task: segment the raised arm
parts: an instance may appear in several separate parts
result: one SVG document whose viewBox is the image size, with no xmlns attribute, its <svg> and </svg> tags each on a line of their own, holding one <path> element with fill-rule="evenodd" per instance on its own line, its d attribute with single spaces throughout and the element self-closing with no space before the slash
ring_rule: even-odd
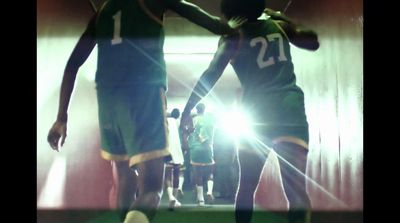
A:
<svg viewBox="0 0 400 223">
<path fill-rule="evenodd" d="M 187 2 L 183 0 L 167 0 L 167 4 L 168 8 L 174 11 L 183 17 L 187 18 L 190 21 L 198 25 L 203 27 L 211 32 L 215 34 L 221 35 L 226 34 L 231 34 L 236 31 L 230 27 L 227 23 L 222 22 L 220 18 L 209 14 L 198 6 L 194 4 Z"/>
<path fill-rule="evenodd" d="M 202 75 L 194 87 L 190 96 L 183 111 L 181 119 L 181 126 L 185 127 L 191 125 L 190 114 L 191 111 L 202 98 L 207 95 L 214 86 L 222 74 L 230 60 L 233 56 L 237 46 L 237 36 L 233 37 L 228 38 L 222 37 L 217 51 L 214 56 L 208 68 Z"/>
<path fill-rule="evenodd" d="M 285 15 L 281 13 L 268 8 L 263 11 L 268 15 L 280 25 L 287 35 L 291 43 L 297 47 L 305 49 L 314 51 L 318 49 L 319 45 L 318 36 L 316 32 L 300 24 L 295 22 L 291 19 Z"/>
<path fill-rule="evenodd" d="M 61 85 L 57 118 L 55 122 L 49 132 L 47 140 L 52 148 L 53 149 L 58 151 L 58 143 L 61 137 L 61 146 L 63 145 L 66 137 L 67 121 L 68 117 L 67 112 L 71 95 L 73 90 L 77 73 L 81 65 L 85 62 L 92 51 L 96 43 L 94 36 L 95 22 L 95 16 L 90 21 L 86 29 L 80 38 L 72 52 L 66 65 Z"/>
</svg>

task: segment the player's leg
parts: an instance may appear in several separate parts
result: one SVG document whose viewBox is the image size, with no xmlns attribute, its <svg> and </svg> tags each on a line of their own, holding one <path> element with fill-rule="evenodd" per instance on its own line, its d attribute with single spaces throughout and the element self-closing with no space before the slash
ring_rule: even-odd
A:
<svg viewBox="0 0 400 223">
<path fill-rule="evenodd" d="M 173 184 L 172 181 L 172 166 L 170 164 L 166 164 L 165 169 L 165 180 L 164 178 L 165 186 L 166 188 L 171 187 L 171 189 Z"/>
<path fill-rule="evenodd" d="M 236 223 L 250 223 L 252 216 L 254 205 L 254 195 L 264 164 L 266 160 L 266 156 L 258 153 L 249 147 L 244 147 L 238 149 L 239 167 L 240 172 L 239 177 L 239 182 L 238 189 L 235 200 L 235 215 Z"/>
<path fill-rule="evenodd" d="M 118 185 L 118 176 L 116 168 L 114 167 L 114 163 L 112 162 L 110 162 L 110 166 L 112 170 L 112 183 L 111 188 L 109 194 L 109 208 L 113 209 L 117 209 L 118 207 L 117 193 L 119 192 L 117 191 Z"/>
<path fill-rule="evenodd" d="M 191 158 L 190 156 L 190 152 L 188 152 L 184 154 L 184 167 L 183 178 L 186 180 L 184 180 L 182 188 L 184 188 L 186 191 L 187 189 L 192 190 L 193 188 L 192 171 L 192 166 L 190 162 Z"/>
<path fill-rule="evenodd" d="M 135 201 L 132 205 L 124 223 L 149 223 L 153 219 L 161 200 L 164 176 L 164 158 L 162 157 L 142 162 L 137 165 L 138 171 L 138 183 L 139 195 Z"/>
<path fill-rule="evenodd" d="M 183 189 L 184 181 L 185 181 L 184 174 L 185 170 L 183 165 L 180 165 L 179 176 L 178 190 L 177 193 L 176 197 L 178 198 L 182 198 L 184 195 Z"/>
<path fill-rule="evenodd" d="M 121 103 L 121 98 L 119 92 L 110 90 L 106 88 L 97 88 L 98 110 L 101 144 L 101 156 L 105 159 L 111 161 L 111 165 L 113 177 L 113 186 L 110 192 L 110 207 L 118 209 L 121 221 L 123 221 L 130 206 L 135 199 L 135 193 L 137 190 L 137 184 L 136 173 L 129 168 L 129 164 L 127 152 L 123 144 L 123 140 L 119 130 L 118 119 L 120 116 L 119 112 L 124 109 L 116 109 L 115 103 Z"/>
<path fill-rule="evenodd" d="M 166 167 L 165 181 L 167 194 L 168 196 L 169 204 L 169 208 L 172 209 L 172 208 L 181 206 L 181 204 L 178 200 L 176 196 L 177 192 L 177 184 L 180 182 L 176 182 L 175 175 L 176 164 L 169 163 Z"/>
<path fill-rule="evenodd" d="M 143 85 L 138 86 L 114 89 L 116 96 L 114 100 L 118 99 L 114 107 L 114 113 L 110 115 L 115 119 L 116 130 L 114 133 L 119 135 L 121 139 L 119 143 L 125 149 L 123 158 L 128 157 L 130 168 L 135 168 L 138 173 L 137 181 L 138 189 L 138 195 L 135 201 L 130 207 L 125 219 L 124 223 L 145 223 L 150 221 L 154 216 L 155 212 L 159 206 L 163 187 L 165 160 L 170 154 L 167 145 L 168 129 L 165 115 L 166 105 L 165 89 L 155 86 Z"/>
<path fill-rule="evenodd" d="M 117 175 L 113 177 L 115 181 L 114 183 L 115 187 L 116 199 L 119 215 L 121 222 L 123 222 L 128 211 L 131 205 L 135 200 L 135 196 L 137 189 L 137 177 L 136 172 L 131 170 L 129 167 L 128 161 L 111 161 L 113 173 Z"/>
<path fill-rule="evenodd" d="M 171 171 L 172 181 L 172 194 L 174 199 L 173 206 L 171 202 L 170 206 L 174 207 L 180 207 L 181 205 L 181 203 L 179 201 L 177 196 L 178 196 L 179 181 L 180 169 L 180 164 L 173 164 Z"/>
<path fill-rule="evenodd" d="M 306 176 L 305 176 L 307 160 L 308 149 L 296 144 L 288 142 L 281 142 L 274 146 L 275 150 L 279 156 L 279 160 L 280 170 L 282 175 L 282 179 L 284 190 L 289 203 L 289 211 L 288 215 L 289 219 L 289 223 L 310 223 L 311 206 L 311 202 L 307 193 L 306 188 Z"/>
<path fill-rule="evenodd" d="M 208 165 L 210 166 L 205 166 L 205 174 L 207 181 L 207 201 L 210 205 L 211 204 L 214 202 L 213 188 L 214 186 L 214 166 L 216 165 Z"/>
<path fill-rule="evenodd" d="M 203 170 L 202 166 L 197 165 L 193 165 L 192 167 L 193 171 L 193 176 L 195 184 L 196 190 L 195 188 L 196 194 L 197 202 L 199 206 L 204 206 L 205 202 L 204 201 L 204 197 L 203 178 Z"/>
<path fill-rule="evenodd" d="M 173 193 L 176 198 L 178 191 L 180 184 L 180 164 L 173 164 L 172 171 L 172 181 Z"/>
<path fill-rule="evenodd" d="M 169 207 L 172 208 L 176 205 L 175 204 L 176 199 L 174 195 L 173 194 L 173 168 L 172 164 L 167 164 L 165 170 L 165 178 L 164 180 L 167 194 L 169 203 Z"/>
<path fill-rule="evenodd" d="M 180 184 L 179 179 L 180 181 L 180 164 L 173 164 L 172 171 L 172 189 L 173 187 L 172 193 L 175 199 L 174 206 L 175 207 L 180 207 L 181 205 L 177 198 L 178 194 L 178 192 Z"/>
</svg>

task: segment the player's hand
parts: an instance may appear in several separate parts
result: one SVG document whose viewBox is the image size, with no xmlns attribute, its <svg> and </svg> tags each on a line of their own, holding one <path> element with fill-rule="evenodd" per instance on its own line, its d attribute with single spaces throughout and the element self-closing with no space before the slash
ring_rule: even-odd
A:
<svg viewBox="0 0 400 223">
<path fill-rule="evenodd" d="M 232 17 L 228 22 L 228 24 L 231 28 L 236 29 L 241 26 L 241 25 L 247 21 L 247 18 L 239 16 L 234 16 L 236 17 Z"/>
<path fill-rule="evenodd" d="M 67 131 L 67 124 L 66 122 L 56 121 L 51 128 L 48 134 L 47 140 L 53 150 L 59 151 L 59 143 L 61 137 L 61 146 L 63 146 L 65 139 L 67 135 L 66 133 Z"/>
</svg>

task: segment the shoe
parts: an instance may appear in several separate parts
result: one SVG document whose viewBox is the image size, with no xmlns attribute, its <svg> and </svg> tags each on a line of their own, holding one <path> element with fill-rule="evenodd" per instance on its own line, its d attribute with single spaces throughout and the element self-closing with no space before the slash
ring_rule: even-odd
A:
<svg viewBox="0 0 400 223">
<path fill-rule="evenodd" d="M 177 200 L 172 200 L 170 201 L 169 202 L 168 209 L 171 210 L 172 210 L 177 207 L 181 207 L 181 203 Z"/>
<path fill-rule="evenodd" d="M 201 207 L 205 206 L 205 202 L 203 201 L 198 201 L 198 206 L 202 206 Z"/>
<path fill-rule="evenodd" d="M 169 210 L 173 210 L 175 206 L 176 200 L 170 200 L 169 203 L 168 208 Z"/>
<path fill-rule="evenodd" d="M 207 201 L 209 204 L 213 204 L 214 203 L 214 199 L 215 199 L 213 195 L 211 194 L 207 194 Z"/>
<path fill-rule="evenodd" d="M 183 205 L 177 200 L 175 200 L 175 206 L 173 207 L 180 207 Z"/>
</svg>

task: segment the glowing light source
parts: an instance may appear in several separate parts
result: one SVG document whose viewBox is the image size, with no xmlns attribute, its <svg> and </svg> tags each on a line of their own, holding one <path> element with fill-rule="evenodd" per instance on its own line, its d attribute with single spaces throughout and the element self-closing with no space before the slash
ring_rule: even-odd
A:
<svg viewBox="0 0 400 223">
<path fill-rule="evenodd" d="M 219 115 L 219 120 L 217 123 L 217 128 L 221 128 L 229 137 L 232 137 L 237 138 L 241 136 L 247 137 L 252 135 L 253 133 L 251 126 L 251 122 L 249 116 L 245 113 L 237 108 L 233 108 L 235 109 L 229 110 L 224 112 Z"/>
</svg>

